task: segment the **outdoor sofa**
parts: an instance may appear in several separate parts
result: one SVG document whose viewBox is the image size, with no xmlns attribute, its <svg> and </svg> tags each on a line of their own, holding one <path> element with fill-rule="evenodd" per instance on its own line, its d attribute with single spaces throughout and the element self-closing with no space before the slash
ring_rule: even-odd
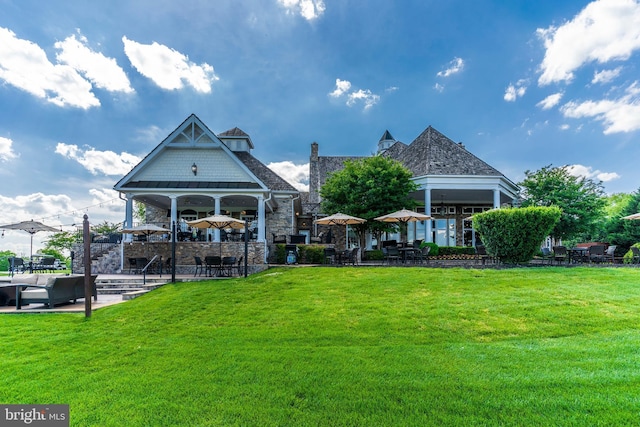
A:
<svg viewBox="0 0 640 427">
<path fill-rule="evenodd" d="M 76 303 L 77 299 L 85 297 L 84 286 L 84 275 L 51 275 L 36 274 L 28 275 L 14 276 L 10 285 L 3 286 L 0 290 L 4 294 L 3 299 L 7 304 L 16 301 L 16 308 L 20 309 L 22 305 L 34 303 L 42 303 L 51 308 L 58 304 L 72 302 Z M 97 291 L 95 283 L 97 275 L 91 275 L 92 296 L 97 299 Z M 23 287 L 15 286 L 19 284 L 24 285 Z"/>
</svg>

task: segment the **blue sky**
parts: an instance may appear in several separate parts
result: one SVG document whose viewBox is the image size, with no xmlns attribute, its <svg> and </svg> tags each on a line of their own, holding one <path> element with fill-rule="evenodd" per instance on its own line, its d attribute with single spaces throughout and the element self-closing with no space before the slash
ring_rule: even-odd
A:
<svg viewBox="0 0 640 427">
<path fill-rule="evenodd" d="M 351 1 L 347 0 L 73 1 L 0 0 L 0 225 L 32 218 L 67 230 L 87 212 L 92 223 L 122 221 L 123 205 L 111 187 L 191 113 L 197 114 L 215 134 L 238 126 L 250 135 L 255 145 L 254 155 L 300 188 L 305 188 L 310 143 L 318 141 L 321 155 L 366 155 L 374 152 L 379 139 L 387 128 L 395 138 L 408 144 L 430 124 L 518 183 L 526 171 L 548 166 L 574 165 L 574 173 L 602 180 L 608 193 L 632 192 L 640 188 L 640 69 L 640 2 L 633 0 L 566 1 L 548 0 Z M 0 242 L 0 248 L 28 254 L 28 234 L 11 231 Z M 36 247 L 44 236 L 36 235 Z"/>
</svg>

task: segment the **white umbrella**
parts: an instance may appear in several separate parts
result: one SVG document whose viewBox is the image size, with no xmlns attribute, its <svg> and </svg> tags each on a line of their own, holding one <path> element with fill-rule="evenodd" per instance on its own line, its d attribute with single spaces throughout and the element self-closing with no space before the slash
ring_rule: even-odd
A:
<svg viewBox="0 0 640 427">
<path fill-rule="evenodd" d="M 23 221 L 19 223 L 0 226 L 0 229 L 15 230 L 22 230 L 27 232 L 31 235 L 30 256 L 30 261 L 32 261 L 33 243 L 33 235 L 36 233 L 41 231 L 46 232 L 59 232 L 60 230 L 46 225 L 42 223 L 35 221 L 32 220 L 28 221 Z"/>
</svg>

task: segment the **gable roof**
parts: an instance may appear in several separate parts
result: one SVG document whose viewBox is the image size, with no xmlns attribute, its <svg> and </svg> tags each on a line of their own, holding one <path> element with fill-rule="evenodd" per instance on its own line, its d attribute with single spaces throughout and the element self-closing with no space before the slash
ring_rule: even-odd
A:
<svg viewBox="0 0 640 427">
<path fill-rule="evenodd" d="M 232 188 L 243 189 L 257 189 L 298 192 L 295 188 L 248 153 L 244 152 L 234 152 L 210 130 L 195 114 L 191 115 L 146 156 L 126 175 L 113 187 L 117 190 L 148 189 L 228 189 Z M 242 138 L 250 141 L 250 137 L 237 127 L 224 133 L 226 138 Z M 197 165 L 197 174 L 191 171 L 192 163 Z"/>
<path fill-rule="evenodd" d="M 412 171 L 414 177 L 429 175 L 452 175 L 485 176 L 504 176 L 500 172 L 465 149 L 463 145 L 456 143 L 429 125 L 410 145 L 403 147 L 395 144 L 384 154 L 399 161 Z"/>
</svg>

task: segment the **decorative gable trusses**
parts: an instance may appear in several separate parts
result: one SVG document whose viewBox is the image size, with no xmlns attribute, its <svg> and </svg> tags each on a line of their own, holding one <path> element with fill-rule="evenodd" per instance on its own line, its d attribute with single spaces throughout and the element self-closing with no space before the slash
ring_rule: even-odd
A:
<svg viewBox="0 0 640 427">
<path fill-rule="evenodd" d="M 217 136 L 196 116 L 192 114 L 156 147 L 137 165 L 114 186 L 115 190 L 141 188 L 208 188 L 224 186 L 238 188 L 270 190 L 243 161 L 236 156 L 231 148 Z M 238 128 L 220 134 L 241 152 L 250 150 L 253 146 L 249 136 Z"/>
</svg>

